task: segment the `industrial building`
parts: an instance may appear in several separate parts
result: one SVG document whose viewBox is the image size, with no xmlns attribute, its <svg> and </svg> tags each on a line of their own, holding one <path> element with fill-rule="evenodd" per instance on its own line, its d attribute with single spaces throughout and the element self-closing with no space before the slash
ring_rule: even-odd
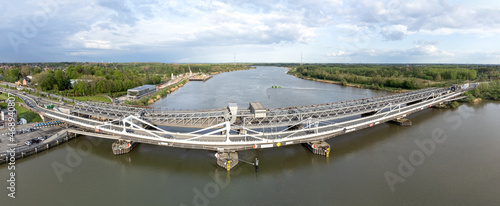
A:
<svg viewBox="0 0 500 206">
<path fill-rule="evenodd" d="M 157 90 L 157 86 L 153 85 L 142 85 L 144 86 L 137 87 L 130 89 L 127 90 L 127 95 L 129 99 L 138 99 L 142 97 L 156 92 Z"/>
</svg>

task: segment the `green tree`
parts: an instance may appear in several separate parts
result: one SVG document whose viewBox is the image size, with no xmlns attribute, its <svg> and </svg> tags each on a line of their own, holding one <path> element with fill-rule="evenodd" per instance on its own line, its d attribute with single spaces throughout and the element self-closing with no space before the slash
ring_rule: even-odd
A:
<svg viewBox="0 0 500 206">
<path fill-rule="evenodd" d="M 69 88 L 70 84 L 69 78 L 68 80 L 65 74 L 64 76 L 64 74 L 62 70 L 58 70 L 54 72 L 54 77 L 57 83 L 59 89 L 60 89 L 64 90 Z"/>
<path fill-rule="evenodd" d="M 4 81 L 10 82 L 13 83 L 19 80 L 20 76 L 20 70 L 17 68 L 10 69 L 6 70 L 5 74 L 4 72 L 4 78 L 3 76 Z"/>
<path fill-rule="evenodd" d="M 433 79 L 436 81 L 441 81 L 441 79 L 442 79 L 440 74 L 437 74 L 435 78 Z"/>
</svg>

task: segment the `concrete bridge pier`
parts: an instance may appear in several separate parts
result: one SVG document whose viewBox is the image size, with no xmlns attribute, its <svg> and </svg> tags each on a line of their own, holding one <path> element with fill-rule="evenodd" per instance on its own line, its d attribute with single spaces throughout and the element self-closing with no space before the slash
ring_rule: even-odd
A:
<svg viewBox="0 0 500 206">
<path fill-rule="evenodd" d="M 215 154 L 215 155 L 217 159 L 217 164 L 221 167 L 229 171 L 239 163 L 238 153 L 236 152 L 219 152 Z"/>
<path fill-rule="evenodd" d="M 452 101 L 448 101 L 444 102 L 440 102 L 439 104 L 433 105 L 432 104 L 431 108 L 435 108 L 442 109 L 450 108 L 450 106 L 449 106 Z"/>
<path fill-rule="evenodd" d="M 136 145 L 137 147 L 138 142 L 134 142 L 126 140 L 118 140 L 112 144 L 112 150 L 114 154 L 115 155 L 119 155 L 126 154 L 132 151 L 132 150 Z"/>
<path fill-rule="evenodd" d="M 303 143 L 303 145 L 315 154 L 324 156 L 329 157 L 330 149 L 330 145 L 324 141 L 312 141 L 314 142 Z"/>
<path fill-rule="evenodd" d="M 411 126 L 412 124 L 411 120 L 404 118 L 399 118 L 395 119 L 388 122 L 401 126 Z"/>
</svg>

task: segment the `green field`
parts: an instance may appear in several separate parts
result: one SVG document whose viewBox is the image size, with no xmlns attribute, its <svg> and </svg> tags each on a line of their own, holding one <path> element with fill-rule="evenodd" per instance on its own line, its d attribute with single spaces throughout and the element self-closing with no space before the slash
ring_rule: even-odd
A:
<svg viewBox="0 0 500 206">
<path fill-rule="evenodd" d="M 42 121 L 42 120 L 39 114 L 35 112 L 33 112 L 19 105 L 18 103 L 24 103 L 20 98 L 16 97 L 14 97 L 16 103 L 15 108 L 17 112 L 17 121 L 20 121 L 21 117 L 22 118 L 26 119 L 28 123 L 33 122 L 38 122 Z M 0 96 L 0 100 L 6 100 L 8 97 L 7 93 L 2 93 Z M 0 107 L 3 109 L 6 109 L 7 107 L 7 103 L 0 103 Z"/>
<path fill-rule="evenodd" d="M 16 104 L 14 108 L 15 108 L 17 112 L 17 121 L 20 121 L 21 117 L 22 118 L 26 119 L 28 123 L 35 122 L 41 122 L 42 120 L 39 114 L 35 112 L 33 112 L 21 106 L 17 103 Z M 0 107 L 2 110 L 7 109 L 7 103 L 0 103 Z M 1 99 L 1 95 L 0 97 Z"/>
<path fill-rule="evenodd" d="M 21 118 L 22 118 L 26 119 L 28 123 L 35 122 L 41 122 L 42 120 L 42 119 L 38 113 L 34 112 L 31 111 L 23 107 L 18 104 L 16 104 L 15 108 L 17 111 L 17 119 L 19 122 Z"/>
<path fill-rule="evenodd" d="M 102 102 L 111 103 L 111 100 L 107 97 L 103 95 L 96 95 L 94 96 L 87 96 L 75 97 L 71 97 L 74 99 L 78 101 L 83 101 L 81 102 L 88 101 L 97 101 Z"/>
<path fill-rule="evenodd" d="M 6 94 L 5 92 L 0 95 L 0 100 L 5 100 L 9 98 L 7 94 L 7 92 Z M 14 95 L 15 101 L 16 103 L 20 103 L 19 102 L 23 103 L 23 101 L 19 98 L 15 96 Z"/>
</svg>

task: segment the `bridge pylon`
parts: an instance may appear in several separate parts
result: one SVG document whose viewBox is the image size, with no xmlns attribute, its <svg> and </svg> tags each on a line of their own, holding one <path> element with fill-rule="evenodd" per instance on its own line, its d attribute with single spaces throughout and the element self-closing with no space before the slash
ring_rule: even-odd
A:
<svg viewBox="0 0 500 206">
<path fill-rule="evenodd" d="M 239 163 L 239 160 L 238 153 L 234 151 L 235 152 L 217 152 L 215 155 L 217 159 L 217 164 L 221 167 L 227 170 L 228 172 L 233 168 Z"/>
</svg>

